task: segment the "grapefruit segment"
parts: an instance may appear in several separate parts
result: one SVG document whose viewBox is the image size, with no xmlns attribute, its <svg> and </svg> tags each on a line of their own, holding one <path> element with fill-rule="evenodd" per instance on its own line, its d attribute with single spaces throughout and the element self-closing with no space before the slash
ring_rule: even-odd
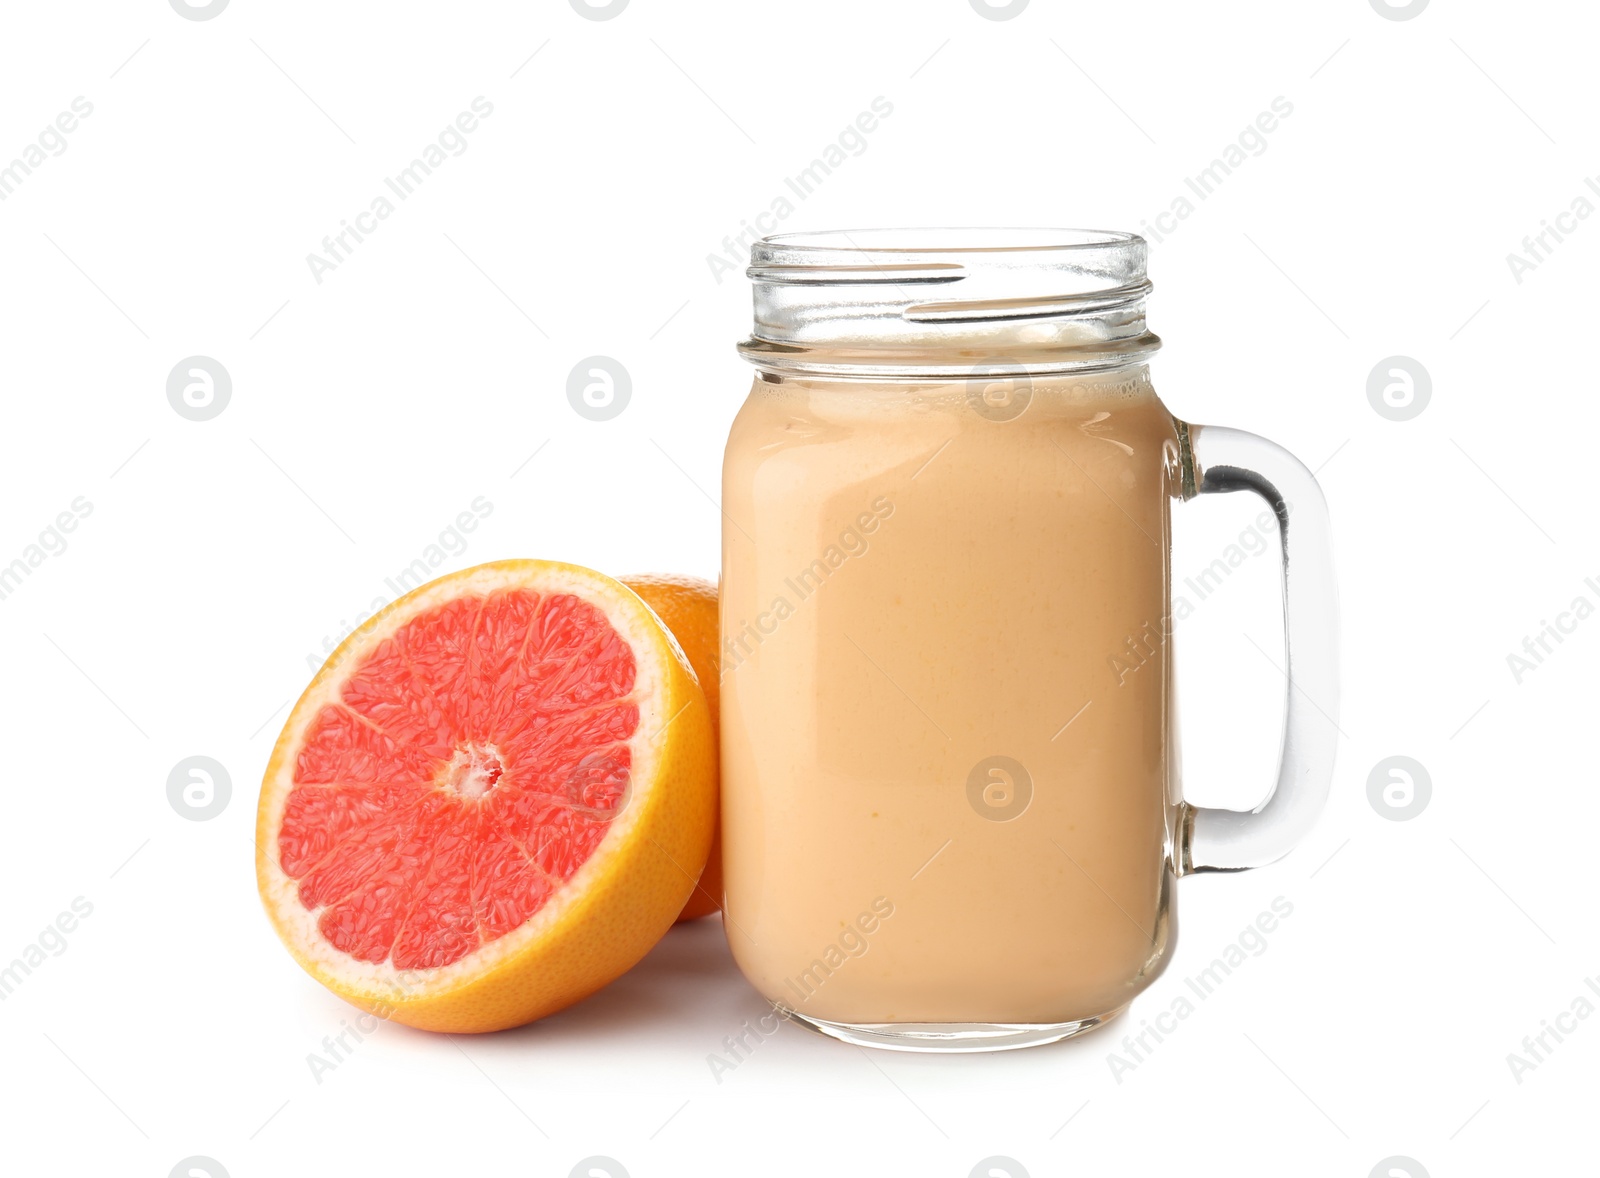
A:
<svg viewBox="0 0 1600 1178">
<path fill-rule="evenodd" d="M 517 560 L 477 567 L 426 585 L 389 606 L 337 649 L 291 713 L 266 772 L 258 817 L 258 880 L 269 915 L 291 952 L 313 976 L 350 1001 L 413 1025 L 453 1031 L 493 1030 L 538 1018 L 603 986 L 645 954 L 679 912 L 704 864 L 715 820 L 716 755 L 707 703 L 680 649 L 649 608 L 620 583 L 576 566 Z"/>
</svg>

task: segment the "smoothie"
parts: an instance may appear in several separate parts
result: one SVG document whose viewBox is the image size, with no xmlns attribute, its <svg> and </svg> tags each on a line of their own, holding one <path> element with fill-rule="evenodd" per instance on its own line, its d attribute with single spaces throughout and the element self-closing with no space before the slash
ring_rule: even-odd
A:
<svg viewBox="0 0 1600 1178">
<path fill-rule="evenodd" d="M 767 999 L 813 1018 L 848 1023 L 1058 1023 L 1115 1013 L 1157 976 L 1173 943 L 1171 851 L 1177 792 L 1171 713 L 1168 511 L 1179 475 L 1179 428 L 1138 364 L 1109 372 L 982 380 L 869 381 L 761 373 L 731 432 L 724 474 L 722 777 L 727 932 L 740 968 Z"/>
</svg>

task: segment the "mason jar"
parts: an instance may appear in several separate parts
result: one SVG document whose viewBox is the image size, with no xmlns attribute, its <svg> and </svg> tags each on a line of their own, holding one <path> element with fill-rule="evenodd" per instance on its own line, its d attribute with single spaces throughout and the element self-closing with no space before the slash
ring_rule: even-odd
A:
<svg viewBox="0 0 1600 1178">
<path fill-rule="evenodd" d="M 1067 230 L 881 230 L 775 236 L 753 246 L 754 332 L 739 348 L 756 375 L 727 442 L 723 478 L 721 754 L 725 929 L 740 969 L 767 999 L 800 1024 L 853 1043 L 918 1050 L 993 1050 L 1055 1041 L 1110 1020 L 1163 971 L 1176 943 L 1175 882 L 1190 872 L 1259 867 L 1285 854 L 1317 818 L 1332 774 L 1337 697 L 1334 587 L 1325 504 L 1311 473 L 1284 450 L 1250 433 L 1185 424 L 1158 399 L 1148 366 L 1160 343 L 1146 327 L 1146 242 L 1128 233 Z M 1287 669 L 1281 767 L 1252 812 L 1200 808 L 1183 801 L 1174 716 L 1170 508 L 1198 495 L 1242 489 L 1264 498 L 1282 536 Z"/>
</svg>

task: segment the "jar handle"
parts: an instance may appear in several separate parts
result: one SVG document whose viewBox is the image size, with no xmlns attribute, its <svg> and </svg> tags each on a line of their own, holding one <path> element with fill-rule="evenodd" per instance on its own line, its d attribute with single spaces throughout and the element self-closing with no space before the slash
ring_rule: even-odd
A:
<svg viewBox="0 0 1600 1178">
<path fill-rule="evenodd" d="M 1276 515 L 1282 544 L 1286 701 L 1281 757 L 1276 784 L 1266 799 L 1249 812 L 1181 804 L 1180 873 L 1257 868 L 1283 857 L 1311 830 L 1325 805 L 1330 786 L 1338 736 L 1338 611 L 1326 499 L 1311 472 L 1289 452 L 1264 438 L 1236 429 L 1211 426 L 1182 426 L 1184 497 L 1248 490 L 1263 498 Z"/>
</svg>

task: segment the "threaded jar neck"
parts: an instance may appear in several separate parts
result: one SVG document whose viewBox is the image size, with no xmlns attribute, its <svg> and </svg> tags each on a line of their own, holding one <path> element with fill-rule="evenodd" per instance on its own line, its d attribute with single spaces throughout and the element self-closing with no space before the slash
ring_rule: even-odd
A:
<svg viewBox="0 0 1600 1178">
<path fill-rule="evenodd" d="M 1145 361 L 1160 345 L 1145 326 L 1147 244 L 1141 237 L 1123 232 L 1050 229 L 883 229 L 776 235 L 757 242 L 751 249 L 754 314 L 752 336 L 738 347 L 744 358 L 769 371 L 872 378 L 961 376 L 980 365 L 1031 374 L 1120 367 Z"/>
</svg>

